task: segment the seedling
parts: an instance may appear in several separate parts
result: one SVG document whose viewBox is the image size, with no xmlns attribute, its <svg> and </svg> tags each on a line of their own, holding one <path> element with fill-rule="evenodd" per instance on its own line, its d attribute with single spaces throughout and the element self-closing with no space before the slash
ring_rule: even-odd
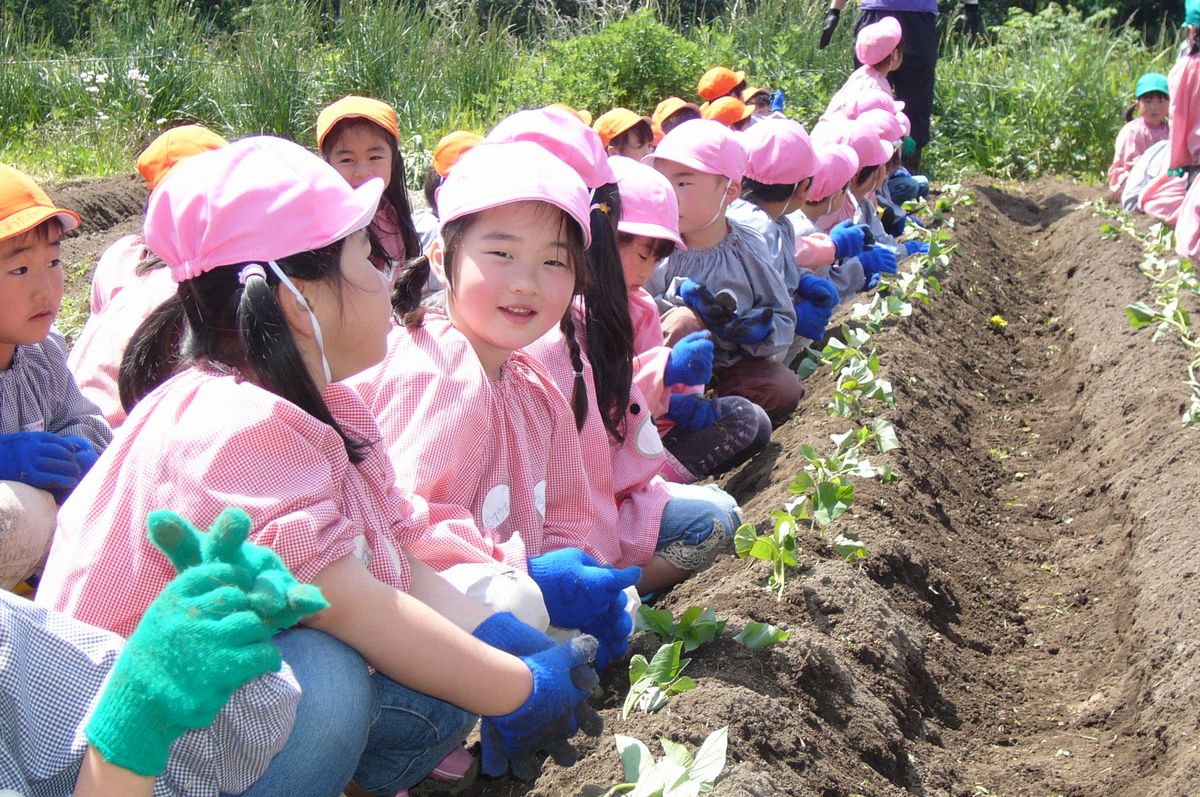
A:
<svg viewBox="0 0 1200 797">
<path fill-rule="evenodd" d="M 698 686 L 692 678 L 680 675 L 691 659 L 681 658 L 684 643 L 679 641 L 663 645 L 649 662 L 640 653 L 631 658 L 629 669 L 630 688 L 622 709 L 622 719 L 627 718 L 635 706 L 646 713 L 653 713 L 667 704 L 672 696 L 694 689 Z"/>
<path fill-rule="evenodd" d="M 726 621 L 717 621 L 714 608 L 691 607 L 684 611 L 677 623 L 669 610 L 656 610 L 643 605 L 639 610 L 636 625 L 636 631 L 649 631 L 668 641 L 682 641 L 684 652 L 690 653 L 700 646 L 709 643 L 722 634 L 726 626 Z"/>
<path fill-rule="evenodd" d="M 622 762 L 623 776 L 626 782 L 610 788 L 602 797 L 629 794 L 633 797 L 690 797 L 711 792 L 726 763 L 728 736 L 728 725 L 711 733 L 704 741 L 693 757 L 683 745 L 664 738 L 660 739 L 665 756 L 656 762 L 647 746 L 638 739 L 619 734 L 615 735 L 616 746 Z"/>
<path fill-rule="evenodd" d="M 1008 321 L 998 314 L 994 314 L 989 320 L 989 325 L 995 332 L 1004 332 L 1008 325 Z"/>
<path fill-rule="evenodd" d="M 869 553 L 867 546 L 854 534 L 839 534 L 834 540 L 834 550 L 848 563 L 860 562 L 868 557 Z"/>
<path fill-rule="evenodd" d="M 771 562 L 772 572 L 767 583 L 776 593 L 778 599 L 782 599 L 787 569 L 796 566 L 796 519 L 808 519 L 808 512 L 805 502 L 800 502 L 787 511 L 777 510 L 771 513 L 773 527 L 770 533 L 759 535 L 755 526 L 747 523 L 740 526 L 735 533 L 735 553 L 741 560 L 749 557 Z"/>
<path fill-rule="evenodd" d="M 751 649 L 764 649 L 784 641 L 790 637 L 791 632 L 766 623 L 756 622 L 749 622 L 745 628 L 734 637 L 736 641 Z"/>
</svg>

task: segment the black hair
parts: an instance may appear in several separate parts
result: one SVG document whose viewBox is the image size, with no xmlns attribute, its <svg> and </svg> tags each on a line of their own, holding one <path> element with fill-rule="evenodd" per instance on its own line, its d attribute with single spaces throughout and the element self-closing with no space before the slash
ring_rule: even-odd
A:
<svg viewBox="0 0 1200 797">
<path fill-rule="evenodd" d="M 645 146 L 653 141 L 653 131 L 650 125 L 645 119 L 641 119 L 625 131 L 611 139 L 608 146 L 618 150 L 624 150 L 632 147 Z"/>
<path fill-rule="evenodd" d="M 421 297 L 431 271 L 430 261 L 426 255 L 408 260 L 395 282 L 392 297 L 392 310 L 405 326 L 411 328 L 421 326 L 426 309 L 421 306 Z M 582 357 L 576 340 L 572 306 L 568 305 L 560 321 L 560 328 L 566 341 L 575 376 L 571 395 L 569 399 L 577 429 L 581 429 L 587 415 L 587 393 L 583 375 Z M 451 293 L 456 278 L 454 265 L 464 237 L 481 214 L 474 213 L 447 222 L 441 226 L 442 249 L 446 290 Z M 587 280 L 586 257 L 583 235 L 577 223 L 564 212 L 554 207 L 559 216 L 568 258 L 575 276 L 574 291 L 576 295 L 582 294 Z"/>
<path fill-rule="evenodd" d="M 433 166 L 428 166 L 423 183 L 423 194 L 428 206 L 435 216 L 437 215 L 436 192 L 443 182 L 443 178 Z"/>
<path fill-rule="evenodd" d="M 664 135 L 684 122 L 694 119 L 702 118 L 700 111 L 692 107 L 682 107 L 664 118 L 660 124 L 660 127 L 663 131 Z"/>
<path fill-rule="evenodd" d="M 651 257 L 655 260 L 661 260 L 669 256 L 675 251 L 676 245 L 674 242 L 668 239 L 654 238 L 648 238 L 653 242 L 653 247 L 651 251 Z M 638 236 L 628 233 L 618 231 L 618 247 L 622 247 L 628 245 L 634 241 Z"/>
<path fill-rule="evenodd" d="M 767 184 L 743 177 L 741 193 L 741 199 L 757 204 L 765 203 L 770 204 L 785 202 L 794 195 L 798 184 Z"/>
<path fill-rule="evenodd" d="M 352 117 L 338 121 L 326 134 L 321 146 L 322 157 L 330 162 L 332 152 L 342 133 L 354 129 L 373 132 L 380 135 L 387 141 L 392 157 L 392 167 L 388 186 L 384 191 L 380 202 L 389 202 L 396 215 L 399 229 L 383 231 L 398 236 L 402 242 L 406 259 L 413 256 L 421 251 L 420 241 L 412 217 L 412 208 L 408 197 L 405 165 L 396 138 L 378 124 L 360 117 Z"/>
<path fill-rule="evenodd" d="M 584 291 L 584 335 L 588 357 L 592 367 L 597 403 L 603 423 L 610 437 L 619 441 L 624 439 L 624 425 L 632 384 L 634 345 L 633 327 L 628 308 L 628 298 L 618 243 L 617 223 L 620 217 L 620 196 L 616 183 L 609 183 L 594 190 L 590 222 L 592 242 L 587 252 L 588 276 Z"/>
<path fill-rule="evenodd" d="M 883 164 L 877 164 L 870 166 L 865 166 L 859 169 L 853 179 L 851 184 L 856 187 L 864 184 L 875 177 L 875 176 L 881 168 Z"/>
<path fill-rule="evenodd" d="M 250 278 L 243 286 L 238 279 L 243 263 L 218 267 L 180 283 L 175 294 L 162 303 L 135 331 L 121 361 L 118 383 L 119 397 L 127 413 L 138 401 L 181 369 L 201 362 L 241 374 L 259 386 L 292 403 L 335 430 L 342 439 L 351 463 L 360 463 L 372 442 L 353 438 L 336 422 L 303 360 L 276 294 L 280 279 L 269 267 L 264 267 L 266 279 Z M 343 278 L 339 263 L 344 239 L 327 246 L 277 259 L 276 263 L 285 274 L 296 279 L 336 283 L 340 291 Z"/>
</svg>

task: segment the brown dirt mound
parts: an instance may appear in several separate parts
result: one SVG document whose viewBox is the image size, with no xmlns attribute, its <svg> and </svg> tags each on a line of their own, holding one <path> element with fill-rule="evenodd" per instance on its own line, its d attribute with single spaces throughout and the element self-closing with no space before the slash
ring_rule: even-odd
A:
<svg viewBox="0 0 1200 797">
<path fill-rule="evenodd" d="M 1155 344 L 1126 325 L 1123 306 L 1148 294 L 1149 282 L 1134 269 L 1142 254 L 1131 240 L 1102 241 L 1090 206 L 1097 191 L 1047 180 L 1021 191 L 984 183 L 975 186 L 976 206 L 959 210 L 958 252 L 942 297 L 876 339 L 898 399 L 893 419 L 904 447 L 887 458 L 904 477 L 895 485 L 859 482 L 853 509 L 832 528 L 859 533 L 872 552 L 862 569 L 841 563 L 818 538 L 804 541 L 803 568 L 794 573 L 781 602 L 762 588 L 767 566 L 724 558 L 659 601 L 677 613 L 692 605 L 712 606 L 734 629 L 751 619 L 791 628 L 791 639 L 770 651 L 751 652 L 726 637 L 690 655 L 699 688 L 676 698 L 658 714 L 618 718 L 627 683 L 622 663 L 606 672 L 599 704 L 607 724 L 603 737 L 580 741 L 581 762 L 566 770 L 548 762 L 535 784 L 480 781 L 467 794 L 598 795 L 621 778 L 612 732 L 636 736 L 656 751 L 660 735 L 695 746 L 711 731 L 728 723 L 730 762 L 715 794 L 1008 795 L 1185 794 L 1200 783 L 1200 758 L 1193 740 L 1200 712 L 1192 696 L 1200 680 L 1191 625 L 1200 617 L 1193 559 L 1200 436 L 1179 431 L 1184 354 L 1176 343 Z M 827 370 L 815 376 L 801 414 L 779 430 L 770 449 L 724 481 L 752 520 L 761 520 L 787 499 L 787 484 L 802 465 L 796 449 L 804 441 L 820 446 L 849 423 L 828 418 L 819 403 L 833 386 Z M 652 654 L 658 642 L 644 634 L 634 650 Z M 989 328 L 993 313 L 1010 321 L 1004 334 Z"/>
</svg>

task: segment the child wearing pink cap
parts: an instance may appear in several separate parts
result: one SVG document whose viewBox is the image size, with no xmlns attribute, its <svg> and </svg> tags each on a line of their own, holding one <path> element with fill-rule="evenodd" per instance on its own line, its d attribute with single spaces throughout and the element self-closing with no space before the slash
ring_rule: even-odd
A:
<svg viewBox="0 0 1200 797">
<path fill-rule="evenodd" d="M 901 45 L 901 24 L 893 17 L 889 16 L 863 27 L 855 39 L 855 55 L 862 64 L 847 79 L 841 88 L 834 95 L 826 108 L 825 115 L 844 113 L 855 103 L 855 97 L 865 91 L 877 91 L 893 97 L 893 91 L 888 79 L 888 74 L 900 68 L 903 61 L 903 51 Z"/>
<path fill-rule="evenodd" d="M 763 408 L 775 423 L 782 423 L 796 407 L 804 391 L 794 373 L 780 362 L 793 342 L 795 322 L 794 311 L 782 274 L 775 268 L 765 239 L 753 229 L 726 219 L 725 209 L 740 193 L 747 153 L 731 130 L 712 120 L 692 120 L 675 128 L 663 138 L 655 152 L 646 159 L 672 183 L 679 203 L 681 237 L 689 249 L 675 252 L 656 268 L 645 287 L 659 304 L 667 344 L 672 346 L 689 333 L 705 328 L 713 333 L 715 347 L 713 388 L 718 395 L 741 395 Z"/>
<path fill-rule="evenodd" d="M 624 653 L 632 624 L 625 591 L 639 580 L 639 567 L 614 570 L 600 559 L 612 550 L 591 540 L 596 518 L 589 502 L 579 500 L 587 488 L 578 430 L 584 421 L 588 397 L 569 304 L 584 280 L 585 248 L 592 240 L 588 186 L 572 168 L 538 144 L 518 138 L 501 143 L 483 143 L 462 156 L 438 192 L 441 232 L 426 261 L 413 261 L 397 282 L 395 303 L 404 323 L 392 329 L 382 365 L 350 381 L 376 416 L 400 486 L 429 504 L 430 518 L 410 544 L 411 552 L 470 596 L 511 610 L 532 626 L 580 629 L 603 640 L 597 661 L 601 666 Z M 574 368 L 567 402 L 544 367 L 523 349 L 560 324 Z M 446 287 L 446 313 L 419 309 L 415 297 L 431 266 Z M 573 117 L 563 131 L 591 130 Z M 597 158 L 608 175 L 607 157 L 596 138 Z"/>
<path fill-rule="evenodd" d="M 587 694 L 570 684 L 590 655 L 588 639 L 561 647 L 510 616 L 465 598 L 404 550 L 430 513 L 422 499 L 399 493 L 372 414 L 342 381 L 382 359 L 390 316 L 390 275 L 375 269 L 366 227 L 375 216 L 383 181 L 372 178 L 354 190 L 327 163 L 290 141 L 258 136 L 188 159 L 151 197 L 145 223 L 146 242 L 167 264 L 179 290 L 144 322 L 128 347 L 120 388 L 130 413 L 111 447 L 81 483 L 79 499 L 66 503 L 36 602 L 119 634 L 129 634 L 175 570 L 143 533 L 149 512 L 166 504 L 206 527 L 231 503 L 247 509 L 253 542 L 270 548 L 300 580 L 318 585 L 330 607 L 275 637 L 303 692 L 289 741 L 246 794 L 338 794 L 352 776 L 371 794 L 394 795 L 423 778 L 465 738 L 479 713 L 483 715 L 484 768 L 497 774 L 539 746 L 557 746 L 566 733 L 548 737 L 543 731 L 574 713 Z"/>
<path fill-rule="evenodd" d="M 64 339 L 53 327 L 64 291 L 59 239 L 81 223 L 77 213 L 57 207 L 28 176 L 8 166 L 0 164 L 0 589 L 10 589 L 36 572 L 49 549 L 59 505 L 65 501 L 111 439 L 111 432 L 96 407 L 81 394 L 67 367 Z"/>
<path fill-rule="evenodd" d="M 635 379 L 636 354 L 633 321 L 623 273 L 623 259 L 617 248 L 617 216 L 625 220 L 627 204 L 636 212 L 639 198 L 636 182 L 638 170 L 659 180 L 657 199 L 675 198 L 668 184 L 654 169 L 615 155 L 609 159 L 620 186 L 621 195 L 605 199 L 608 208 L 594 224 L 587 288 L 573 308 L 577 341 L 582 353 L 583 372 L 589 399 L 588 414 L 578 434 L 597 522 L 588 542 L 598 550 L 598 558 L 618 566 L 638 565 L 644 568 L 637 588 L 643 593 L 665 589 L 683 580 L 726 544 L 741 521 L 735 500 L 717 487 L 667 483 L 659 474 L 665 467 L 664 449 L 654 417 L 658 404 L 669 402 L 661 396 L 664 369 L 673 385 L 702 384 L 711 375 L 712 345 L 707 333 L 697 333 L 668 352 L 651 400 L 640 388 L 648 379 Z M 570 390 L 574 369 L 562 331 L 555 328 L 527 349 L 546 366 L 561 389 Z M 610 403 L 600 404 L 604 360 L 619 360 L 624 366 L 615 378 L 624 378 L 623 387 Z M 622 323 L 598 324 L 586 311 L 601 305 L 612 307 Z M 676 400 L 703 400 L 694 395 Z M 656 341 L 661 348 L 661 328 Z"/>
<path fill-rule="evenodd" d="M 1115 199 L 1124 192 L 1125 183 L 1136 160 L 1152 145 L 1169 139 L 1169 127 L 1167 119 L 1169 107 L 1168 78 L 1160 73 L 1145 73 L 1137 81 L 1135 102 L 1125 112 L 1126 123 L 1118 134 L 1113 162 L 1108 171 L 1109 190 Z"/>
</svg>

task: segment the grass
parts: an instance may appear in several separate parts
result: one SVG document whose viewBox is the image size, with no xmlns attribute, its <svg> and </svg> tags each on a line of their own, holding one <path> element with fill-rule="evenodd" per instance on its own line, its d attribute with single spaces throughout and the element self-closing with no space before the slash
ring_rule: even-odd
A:
<svg viewBox="0 0 1200 797">
<path fill-rule="evenodd" d="M 93 19 L 87 37 L 65 51 L 23 18 L 0 19 L 0 158 L 45 179 L 126 172 L 137 152 L 164 127 L 195 120 L 231 137 L 268 131 L 311 144 L 316 113 L 325 104 L 349 92 L 378 96 L 396 106 L 412 180 L 419 179 L 433 141 L 452 128 L 484 130 L 506 113 L 524 106 L 563 99 L 598 113 L 621 101 L 644 113 L 669 92 L 691 97 L 699 72 L 720 62 L 746 70 L 752 82 L 785 90 L 789 113 L 810 126 L 849 72 L 850 20 L 845 21 L 830 49 L 815 49 L 824 0 L 737 0 L 711 23 L 681 28 L 661 24 L 652 7 L 631 16 L 620 0 L 581 0 L 577 20 L 546 10 L 538 29 L 557 32 L 555 40 L 517 35 L 497 19 L 478 20 L 463 3 L 396 3 L 386 0 L 345 0 L 336 6 L 296 0 L 254 0 L 234 15 L 232 31 L 219 29 L 184 0 L 121 5 L 111 17 Z M 947 34 L 939 64 L 933 142 L 927 151 L 927 172 L 947 180 L 974 172 L 1020 180 L 1050 173 L 1097 180 L 1105 168 L 1136 76 L 1151 67 L 1164 71 L 1170 66 L 1171 46 L 1154 47 L 1104 14 L 1089 18 L 1053 5 L 1037 16 L 1018 11 L 993 31 L 989 46 L 966 50 L 957 34 Z"/>
</svg>

